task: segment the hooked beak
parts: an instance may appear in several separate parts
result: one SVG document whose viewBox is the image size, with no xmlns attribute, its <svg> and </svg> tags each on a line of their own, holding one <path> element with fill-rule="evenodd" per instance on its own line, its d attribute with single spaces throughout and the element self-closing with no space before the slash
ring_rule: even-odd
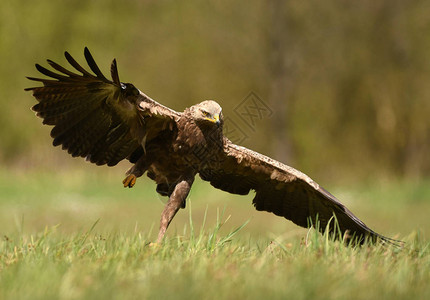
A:
<svg viewBox="0 0 430 300">
<path fill-rule="evenodd" d="M 220 124 L 219 114 L 215 114 L 214 117 L 214 121 L 219 128 Z"/>
<path fill-rule="evenodd" d="M 215 114 L 214 116 L 213 114 L 213 118 L 205 118 L 205 120 L 207 120 L 211 122 L 216 124 L 219 127 L 221 123 L 219 118 L 219 114 Z"/>
</svg>

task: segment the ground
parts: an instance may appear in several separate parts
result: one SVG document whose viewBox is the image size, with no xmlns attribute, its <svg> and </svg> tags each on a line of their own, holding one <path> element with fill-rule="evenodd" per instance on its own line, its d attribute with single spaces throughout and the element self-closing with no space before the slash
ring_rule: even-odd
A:
<svg viewBox="0 0 430 300">
<path fill-rule="evenodd" d="M 134 189 L 124 189 L 121 184 L 122 174 L 119 169 L 103 169 L 90 172 L 91 168 L 68 170 L 59 172 L 45 171 L 0 170 L 0 224 L 2 239 L 0 243 L 0 299 L 133 299 L 152 298 L 259 299 L 263 298 L 294 299 L 430 299 L 430 248 L 429 237 L 430 185 L 425 181 L 380 181 L 369 184 L 347 184 L 341 188 L 327 187 L 336 195 L 358 216 L 372 228 L 385 235 L 407 241 L 405 249 L 378 246 L 348 247 L 310 230 L 302 229 L 283 219 L 267 213 L 254 211 L 251 202 L 252 196 L 236 196 L 215 190 L 206 183 L 199 181 L 195 183 L 185 210 L 181 210 L 174 220 L 163 245 L 150 244 L 156 237 L 159 218 L 166 199 L 155 194 L 155 185 L 146 178 L 139 179 Z"/>
</svg>

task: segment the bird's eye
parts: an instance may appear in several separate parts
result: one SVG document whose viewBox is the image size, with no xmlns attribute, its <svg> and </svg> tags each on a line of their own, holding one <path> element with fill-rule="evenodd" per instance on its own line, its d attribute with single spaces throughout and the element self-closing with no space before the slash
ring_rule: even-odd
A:
<svg viewBox="0 0 430 300">
<path fill-rule="evenodd" d="M 208 117 L 210 115 L 207 111 L 203 111 L 202 110 L 203 116 Z"/>
</svg>

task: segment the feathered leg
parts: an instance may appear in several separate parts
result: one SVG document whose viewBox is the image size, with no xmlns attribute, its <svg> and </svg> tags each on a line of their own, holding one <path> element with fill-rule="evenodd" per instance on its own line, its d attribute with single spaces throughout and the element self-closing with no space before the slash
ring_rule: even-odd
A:
<svg viewBox="0 0 430 300">
<path fill-rule="evenodd" d="M 157 243 L 161 243 L 162 240 L 169 225 L 177 212 L 181 207 L 186 199 L 191 188 L 194 178 L 189 179 L 180 181 L 175 187 L 172 194 L 170 195 L 169 200 L 164 209 L 161 216 L 160 227 L 158 236 Z"/>
</svg>

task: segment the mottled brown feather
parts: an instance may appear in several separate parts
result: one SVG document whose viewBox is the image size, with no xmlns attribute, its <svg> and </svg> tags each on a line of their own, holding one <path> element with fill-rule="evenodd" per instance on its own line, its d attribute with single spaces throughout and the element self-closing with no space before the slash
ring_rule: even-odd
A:
<svg viewBox="0 0 430 300">
<path fill-rule="evenodd" d="M 292 221 L 299 226 L 306 227 L 319 222 L 319 230 L 324 231 L 329 224 L 329 229 L 333 234 L 335 230 L 333 218 L 335 214 L 342 234 L 348 233 L 347 238 L 355 238 L 362 243 L 367 237 L 373 240 L 380 239 L 385 242 L 394 244 L 399 242 L 378 234 L 368 227 L 333 196 L 321 187 L 308 176 L 297 170 L 256 152 L 234 144 L 225 138 L 223 153 L 216 162 L 200 172 L 201 179 L 209 181 L 215 187 L 234 194 L 247 194 L 253 189 L 255 193 L 253 204 L 257 210 L 271 212 Z"/>
<path fill-rule="evenodd" d="M 81 156 L 98 165 L 106 164 L 111 166 L 128 157 L 133 153 L 141 153 L 142 142 L 146 142 L 155 137 L 162 129 L 159 123 L 173 123 L 181 114 L 159 104 L 129 84 L 120 83 L 115 59 L 112 63 L 111 68 L 112 81 L 108 80 L 100 70 L 88 49 L 86 47 L 83 54 L 93 74 L 83 68 L 69 53 L 65 51 L 65 57 L 72 67 L 81 74 L 69 70 L 48 59 L 49 64 L 55 71 L 49 70 L 37 64 L 36 65 L 37 70 L 51 79 L 29 77 L 30 80 L 42 82 L 44 86 L 27 88 L 38 101 L 32 108 L 45 124 L 54 126 L 51 132 L 54 146 L 60 145 L 73 156 Z M 140 102 L 145 103 L 139 107 Z M 143 141 L 144 136 L 148 138 Z"/>
</svg>

